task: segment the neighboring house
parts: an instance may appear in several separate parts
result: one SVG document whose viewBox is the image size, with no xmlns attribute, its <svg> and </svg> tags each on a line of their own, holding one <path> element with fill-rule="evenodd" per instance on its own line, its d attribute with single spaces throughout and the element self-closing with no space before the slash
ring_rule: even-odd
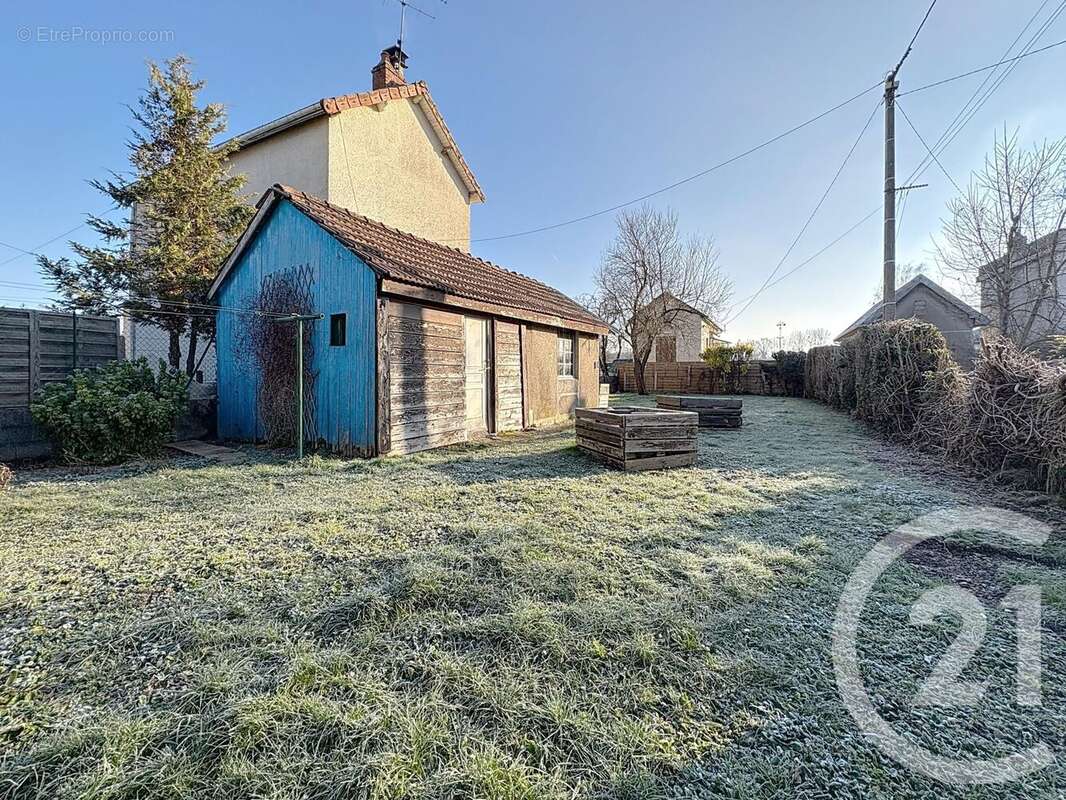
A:
<svg viewBox="0 0 1066 800">
<path fill-rule="evenodd" d="M 680 300 L 667 291 L 647 305 L 658 315 L 662 315 L 666 320 L 653 343 L 648 363 L 699 362 L 701 355 L 712 343 L 722 341 L 718 337 L 722 329 L 707 315 L 690 305 Z"/>
<path fill-rule="evenodd" d="M 972 366 L 975 355 L 975 329 L 990 323 L 987 317 L 926 276 L 919 275 L 896 289 L 896 316 L 900 319 L 912 318 L 924 320 L 936 326 L 943 334 L 957 362 L 966 367 Z M 862 328 L 882 320 L 883 303 L 877 303 L 835 338 L 837 342 L 843 342 L 857 336 Z"/>
<path fill-rule="evenodd" d="M 598 337 L 607 333 L 607 325 L 554 288 L 449 247 L 403 232 L 297 190 L 279 185 L 268 191 L 259 202 L 256 215 L 212 286 L 210 300 L 224 307 L 240 305 L 270 284 L 288 280 L 306 287 L 312 311 L 324 317 L 312 323 L 311 387 L 307 393 L 309 438 L 339 452 L 364 456 L 411 452 L 464 441 L 472 434 L 508 431 L 566 419 L 578 408 L 599 405 Z M 248 320 L 221 311 L 218 316 L 218 432 L 222 438 L 250 440 L 264 438 L 262 408 L 272 409 L 275 398 L 264 391 L 261 370 L 242 342 Z"/>
<path fill-rule="evenodd" d="M 990 319 L 990 324 L 1020 345 L 1047 352 L 1053 344 L 1052 338 L 1066 335 L 1066 229 L 1060 229 L 1029 242 L 1020 233 L 1012 244 L 1010 256 L 1013 266 L 1010 271 L 1001 269 L 1006 257 L 986 265 L 978 272 L 981 294 L 982 312 Z M 1045 292 L 1044 285 L 1054 287 Z"/>
</svg>

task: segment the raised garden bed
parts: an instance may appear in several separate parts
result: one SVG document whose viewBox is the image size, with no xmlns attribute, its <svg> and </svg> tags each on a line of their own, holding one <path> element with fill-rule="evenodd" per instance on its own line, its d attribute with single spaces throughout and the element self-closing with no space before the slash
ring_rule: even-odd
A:
<svg viewBox="0 0 1066 800">
<path fill-rule="evenodd" d="M 743 400 L 739 398 L 731 398 L 700 396 L 678 396 L 662 395 L 655 398 L 659 409 L 689 411 L 699 414 L 699 427 L 728 428 L 739 428 L 742 424 Z"/>
<path fill-rule="evenodd" d="M 608 409 L 577 409 L 575 424 L 578 448 L 616 468 L 628 471 L 668 468 L 694 465 L 697 452 L 698 414 L 686 411 L 674 411 L 641 407 L 616 407 Z"/>
</svg>

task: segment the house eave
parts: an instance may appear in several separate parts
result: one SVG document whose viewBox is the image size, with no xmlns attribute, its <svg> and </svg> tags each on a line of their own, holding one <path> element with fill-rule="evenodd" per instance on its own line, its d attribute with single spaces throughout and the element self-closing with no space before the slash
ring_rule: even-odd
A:
<svg viewBox="0 0 1066 800">
<path fill-rule="evenodd" d="M 598 335 L 606 335 L 609 330 L 607 326 L 533 311 L 514 306 L 485 302 L 443 291 L 392 279 L 383 279 L 381 283 L 382 293 L 401 298 L 484 313 L 515 320 Z"/>
<path fill-rule="evenodd" d="M 327 116 L 321 100 L 298 110 L 228 139 L 221 143 L 219 147 L 234 145 L 236 150 L 240 150 L 265 139 L 289 129 L 296 127 L 319 117 Z"/>
</svg>

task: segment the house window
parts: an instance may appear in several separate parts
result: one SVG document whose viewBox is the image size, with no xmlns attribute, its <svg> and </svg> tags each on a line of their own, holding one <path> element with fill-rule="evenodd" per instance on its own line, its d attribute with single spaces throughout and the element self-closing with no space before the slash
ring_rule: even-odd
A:
<svg viewBox="0 0 1066 800">
<path fill-rule="evenodd" d="M 346 345 L 346 314 L 334 314 L 330 316 L 330 347 L 342 347 Z"/>
<path fill-rule="evenodd" d="M 558 336 L 557 355 L 557 374 L 561 377 L 574 377 L 574 340 L 572 334 L 561 334 Z"/>
</svg>

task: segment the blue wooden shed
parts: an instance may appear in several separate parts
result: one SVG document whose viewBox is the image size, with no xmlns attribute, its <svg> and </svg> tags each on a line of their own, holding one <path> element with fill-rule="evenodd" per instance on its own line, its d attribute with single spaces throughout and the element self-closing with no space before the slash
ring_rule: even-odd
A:
<svg viewBox="0 0 1066 800">
<path fill-rule="evenodd" d="M 275 185 L 260 199 L 255 216 L 215 280 L 209 295 L 217 305 L 218 427 L 220 438 L 253 441 L 266 439 L 273 412 L 291 406 L 293 381 L 278 382 L 272 378 L 276 364 L 295 350 L 295 330 L 276 316 L 291 312 L 322 315 L 309 326 L 305 423 L 312 444 L 345 454 L 365 456 L 410 452 L 463 441 L 473 435 L 510 431 L 567 418 L 579 407 L 595 407 L 599 401 L 598 339 L 608 331 L 605 324 L 569 298 L 545 284 L 444 245 L 411 235 L 288 187 Z M 264 345 L 262 330 L 276 329 Z"/>
</svg>

